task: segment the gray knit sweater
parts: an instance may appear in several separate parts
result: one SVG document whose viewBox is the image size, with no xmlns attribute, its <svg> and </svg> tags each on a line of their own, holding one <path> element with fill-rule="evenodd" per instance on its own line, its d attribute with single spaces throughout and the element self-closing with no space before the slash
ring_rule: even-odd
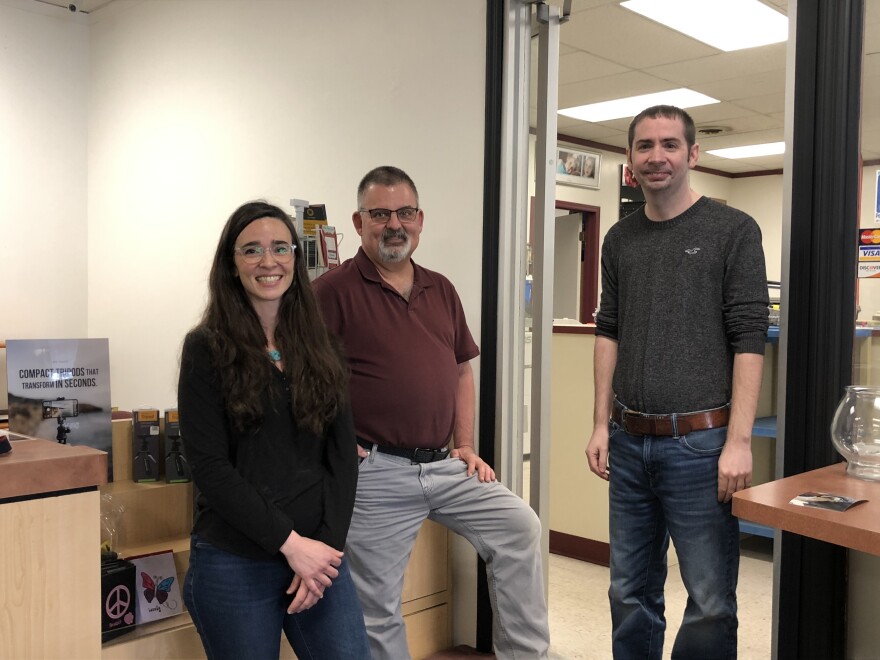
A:
<svg viewBox="0 0 880 660">
<path fill-rule="evenodd" d="M 681 215 L 664 222 L 650 222 L 642 209 L 623 219 L 608 231 L 602 249 L 602 290 L 600 310 L 597 316 L 597 335 L 618 340 L 618 357 L 612 385 L 616 396 L 631 409 L 652 413 L 679 413 L 723 406 L 731 398 L 733 354 L 738 353 L 763 354 L 768 326 L 768 299 L 765 264 L 759 227 L 751 217 L 740 211 L 703 197 Z"/>
</svg>

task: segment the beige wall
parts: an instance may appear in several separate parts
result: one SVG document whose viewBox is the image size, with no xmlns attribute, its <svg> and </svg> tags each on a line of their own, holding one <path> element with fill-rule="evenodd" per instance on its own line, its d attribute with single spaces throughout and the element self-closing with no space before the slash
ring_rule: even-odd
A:
<svg viewBox="0 0 880 660">
<path fill-rule="evenodd" d="M 731 180 L 729 204 L 747 213 L 756 219 L 761 229 L 766 263 L 768 280 L 781 281 L 782 229 L 782 193 L 783 179 L 782 175 L 771 175 L 736 179 Z"/>
<path fill-rule="evenodd" d="M 584 451 L 593 427 L 593 405 L 594 393 L 592 367 L 595 339 L 593 335 L 571 334 L 554 334 L 552 344 L 552 378 L 550 472 L 550 530 L 608 543 L 608 483 L 590 473 Z"/>
</svg>

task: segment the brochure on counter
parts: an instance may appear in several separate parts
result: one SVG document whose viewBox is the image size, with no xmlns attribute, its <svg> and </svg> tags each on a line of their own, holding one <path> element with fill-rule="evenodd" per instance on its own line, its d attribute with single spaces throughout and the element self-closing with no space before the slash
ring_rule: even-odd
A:
<svg viewBox="0 0 880 660">
<path fill-rule="evenodd" d="M 802 493 L 791 500 L 790 504 L 801 506 L 817 508 L 838 511 L 844 511 L 856 505 L 868 501 L 865 499 L 856 499 L 836 494 L 821 492 L 810 492 Z"/>
</svg>

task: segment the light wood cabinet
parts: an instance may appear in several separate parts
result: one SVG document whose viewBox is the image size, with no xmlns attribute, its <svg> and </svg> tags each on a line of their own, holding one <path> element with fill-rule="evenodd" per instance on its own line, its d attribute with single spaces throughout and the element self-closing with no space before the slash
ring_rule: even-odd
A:
<svg viewBox="0 0 880 660">
<path fill-rule="evenodd" d="M 101 639 L 99 533 L 99 495 L 96 487 L 107 479 L 107 453 L 87 447 L 64 445 L 40 438 L 13 441 L 13 451 L 0 458 L 0 557 L 0 658 L 13 658 L 17 660 L 92 659 L 100 655 Z"/>
</svg>

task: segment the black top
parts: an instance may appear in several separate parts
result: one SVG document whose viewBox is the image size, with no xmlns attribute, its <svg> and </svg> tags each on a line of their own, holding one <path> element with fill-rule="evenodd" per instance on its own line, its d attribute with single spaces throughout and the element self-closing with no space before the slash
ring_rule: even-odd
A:
<svg viewBox="0 0 880 660">
<path fill-rule="evenodd" d="M 182 441 L 199 494 L 193 531 L 223 550 L 254 559 L 274 558 L 292 530 L 303 536 L 319 540 L 339 550 L 343 549 L 353 509 L 357 478 L 357 451 L 351 412 L 346 404 L 321 438 L 297 427 L 291 408 L 290 384 L 267 358 L 267 378 L 270 382 L 262 398 L 263 420 L 260 426 L 244 433 L 236 433 L 227 422 L 223 395 L 204 332 L 196 330 L 186 336 L 182 353 L 178 394 Z"/>
<path fill-rule="evenodd" d="M 621 220 L 608 231 L 602 249 L 602 293 L 596 335 L 618 340 L 618 354 L 613 383 L 614 392 L 626 406 L 648 413 L 681 413 L 723 406 L 731 399 L 733 358 L 736 353 L 764 354 L 768 322 L 768 292 L 761 232 L 756 222 L 744 213 L 703 196 L 677 218 L 653 223 L 645 214 L 644 208 Z"/>
</svg>

